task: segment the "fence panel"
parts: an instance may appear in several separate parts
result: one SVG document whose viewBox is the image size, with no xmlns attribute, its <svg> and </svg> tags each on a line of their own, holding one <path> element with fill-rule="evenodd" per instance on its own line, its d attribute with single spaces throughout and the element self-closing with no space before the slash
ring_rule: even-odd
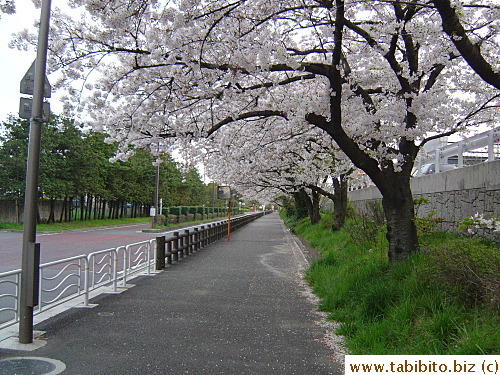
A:
<svg viewBox="0 0 500 375">
<path fill-rule="evenodd" d="M 80 296 L 84 296 L 84 305 L 88 305 L 90 292 L 104 286 L 111 285 L 116 292 L 120 280 L 125 288 L 128 280 L 132 275 L 142 272 L 150 274 L 157 260 L 157 238 L 124 246 L 98 251 L 85 255 L 81 255 L 44 264 L 40 266 L 39 278 L 39 304 L 35 310 L 35 315 Z M 227 233 L 227 220 L 196 227 L 191 231 L 187 228 L 182 235 L 175 231 L 173 236 L 165 238 L 165 254 L 166 262 L 161 263 L 169 265 L 190 254 L 224 237 Z M 13 325 L 19 321 L 19 309 L 21 270 L 14 270 L 0 274 L 0 329 Z M 257 213 L 230 219 L 233 231 L 265 214 Z"/>
</svg>

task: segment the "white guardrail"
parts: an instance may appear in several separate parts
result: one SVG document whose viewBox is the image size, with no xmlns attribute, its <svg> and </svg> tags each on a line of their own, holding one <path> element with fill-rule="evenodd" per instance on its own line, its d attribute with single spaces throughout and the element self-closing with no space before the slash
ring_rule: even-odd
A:
<svg viewBox="0 0 500 375">
<path fill-rule="evenodd" d="M 218 221 L 199 226 L 191 227 L 183 232 L 173 232 L 173 236 L 167 238 L 163 235 L 149 240 L 90 253 L 43 264 L 39 268 L 39 278 L 38 305 L 34 309 L 34 316 L 79 297 L 83 297 L 82 307 L 89 306 L 90 293 L 106 286 L 108 292 L 117 292 L 121 289 L 127 289 L 127 281 L 136 276 L 146 274 L 152 274 L 156 271 L 165 268 L 165 260 L 170 264 L 213 242 L 223 238 L 227 233 L 228 226 L 231 232 L 267 213 L 268 212 L 258 212 L 230 219 L 232 224 L 227 225 L 227 220 Z M 0 273 L 0 329 L 6 328 L 19 322 L 19 317 L 21 269 Z"/>
<path fill-rule="evenodd" d="M 35 315 L 81 296 L 83 300 L 82 306 L 89 306 L 89 300 L 90 292 L 104 286 L 110 287 L 112 292 L 117 292 L 119 288 L 127 288 L 127 280 L 135 274 L 140 273 L 150 274 L 154 269 L 154 255 L 156 248 L 156 239 L 150 240 L 110 249 L 102 250 L 85 255 L 76 256 L 40 265 L 39 274 L 39 305 L 33 310 Z M 21 274 L 20 269 L 0 274 L 0 329 L 16 324 L 19 320 L 19 302 Z"/>
<path fill-rule="evenodd" d="M 500 126 L 487 131 L 465 139 L 464 140 L 452 143 L 428 152 L 426 156 L 418 156 L 415 162 L 415 166 L 419 168 L 423 165 L 429 163 L 435 163 L 436 167 L 436 172 L 440 171 L 439 166 L 443 164 L 447 164 L 447 159 L 451 156 L 457 156 L 457 167 L 461 168 L 467 164 L 464 161 L 467 152 L 471 152 L 480 149 L 485 149 L 483 159 L 489 161 L 495 160 L 495 147 L 500 141 Z"/>
</svg>

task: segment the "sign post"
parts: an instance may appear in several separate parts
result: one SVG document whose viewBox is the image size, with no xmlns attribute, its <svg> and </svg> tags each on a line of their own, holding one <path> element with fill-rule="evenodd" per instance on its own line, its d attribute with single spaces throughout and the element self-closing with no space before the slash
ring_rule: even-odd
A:
<svg viewBox="0 0 500 375">
<path fill-rule="evenodd" d="M 228 200 L 228 206 L 227 204 L 228 210 L 228 218 L 227 235 L 228 241 L 230 241 L 231 221 L 231 190 L 230 186 L 218 186 L 217 191 L 217 195 L 218 199 L 223 199 Z"/>
<path fill-rule="evenodd" d="M 33 342 L 33 309 L 38 303 L 38 289 L 37 285 L 39 265 L 39 244 L 36 244 L 36 225 L 40 155 L 41 126 L 43 122 L 43 103 L 45 79 L 51 0 L 42 0 L 39 32 L 37 50 L 37 57 L 33 65 L 34 69 L 32 80 L 33 86 L 28 81 L 30 70 L 21 83 L 21 91 L 27 91 L 33 95 L 30 123 L 28 153 L 23 224 L 23 236 L 22 259 L 21 281 L 19 315 L 19 343 L 24 344 L 29 344 Z"/>
</svg>

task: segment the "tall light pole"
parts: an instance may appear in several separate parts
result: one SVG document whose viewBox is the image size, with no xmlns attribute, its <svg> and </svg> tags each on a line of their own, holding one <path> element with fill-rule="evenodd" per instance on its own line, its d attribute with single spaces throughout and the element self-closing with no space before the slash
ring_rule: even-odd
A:
<svg viewBox="0 0 500 375">
<path fill-rule="evenodd" d="M 29 344 L 33 342 L 33 309 L 38 303 L 38 292 L 37 283 L 39 264 L 39 246 L 36 242 L 36 227 L 38 192 L 39 169 L 40 159 L 40 145 L 43 110 L 43 103 L 49 27 L 51 0 L 42 0 L 39 34 L 38 40 L 33 93 L 33 104 L 30 121 L 25 197 L 23 223 L 23 237 L 21 282 L 19 316 L 19 342 L 23 344 Z"/>
<path fill-rule="evenodd" d="M 156 164 L 155 171 L 155 178 L 154 199 L 154 214 L 152 222 L 153 222 L 153 229 L 157 224 L 158 226 L 158 215 L 160 214 L 159 209 L 159 181 L 160 167 L 161 159 L 158 157 L 155 164 Z"/>
</svg>

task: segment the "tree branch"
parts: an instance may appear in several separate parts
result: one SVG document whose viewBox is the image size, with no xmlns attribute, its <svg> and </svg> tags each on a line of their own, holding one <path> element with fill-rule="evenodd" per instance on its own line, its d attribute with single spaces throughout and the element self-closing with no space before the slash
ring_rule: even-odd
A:
<svg viewBox="0 0 500 375">
<path fill-rule="evenodd" d="M 451 5 L 450 0 L 432 0 L 441 17 L 442 21 L 443 29 L 449 37 L 462 56 L 473 70 L 486 82 L 498 89 L 500 89 L 500 72 L 496 72 L 493 68 L 490 63 L 488 63 L 482 55 L 479 46 L 472 43 L 468 37 L 464 28 L 461 23 L 459 18 L 455 11 Z"/>
</svg>

